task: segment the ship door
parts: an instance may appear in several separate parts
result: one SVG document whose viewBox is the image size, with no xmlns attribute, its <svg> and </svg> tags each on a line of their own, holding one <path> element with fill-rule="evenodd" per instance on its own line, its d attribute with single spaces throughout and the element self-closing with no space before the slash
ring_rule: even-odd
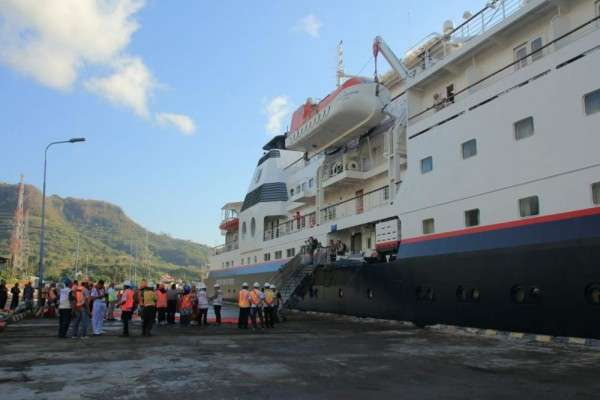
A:
<svg viewBox="0 0 600 400">
<path fill-rule="evenodd" d="M 358 232 L 360 233 L 356 233 L 351 236 L 351 253 L 356 254 L 356 253 L 360 253 L 362 250 L 362 233 Z"/>
<path fill-rule="evenodd" d="M 364 200 L 363 191 L 361 188 L 361 190 L 355 192 L 356 198 L 356 214 L 360 214 L 363 213 L 364 209 Z"/>
</svg>

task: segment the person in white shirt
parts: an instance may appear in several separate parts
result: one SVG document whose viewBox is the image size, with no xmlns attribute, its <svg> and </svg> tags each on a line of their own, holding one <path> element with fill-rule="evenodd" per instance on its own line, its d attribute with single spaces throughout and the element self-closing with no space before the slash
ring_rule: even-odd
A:
<svg viewBox="0 0 600 400">
<path fill-rule="evenodd" d="M 216 323 L 220 325 L 221 323 L 221 310 L 223 302 L 223 296 L 222 291 L 219 284 L 214 284 L 215 294 L 212 298 L 212 302 L 216 320 Z"/>
<path fill-rule="evenodd" d="M 207 293 L 206 290 L 206 286 L 204 283 L 200 283 L 197 293 L 198 315 L 198 325 L 201 326 L 204 324 L 205 326 L 208 325 L 207 319 L 208 307 L 209 306 Z"/>
</svg>

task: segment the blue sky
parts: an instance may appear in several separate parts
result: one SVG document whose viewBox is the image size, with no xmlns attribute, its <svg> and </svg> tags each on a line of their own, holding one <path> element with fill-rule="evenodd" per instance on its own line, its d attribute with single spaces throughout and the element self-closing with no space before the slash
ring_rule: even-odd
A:
<svg viewBox="0 0 600 400">
<path fill-rule="evenodd" d="M 335 86 L 336 42 L 344 40 L 346 72 L 373 76 L 371 46 L 374 36 L 382 35 L 398 56 L 432 31 L 439 31 L 447 18 L 459 23 L 464 10 L 476 11 L 484 5 L 484 0 L 296 1 L 228 1 L 102 0 L 100 8 L 94 0 L 46 0 L 43 7 L 35 0 L 6 0 L 0 9 L 0 181 L 15 183 L 23 172 L 26 182 L 41 187 L 43 149 L 48 142 L 82 135 L 88 139 L 84 144 L 54 146 L 49 154 L 48 194 L 104 200 L 120 205 L 132 218 L 150 230 L 213 245 L 221 242 L 218 226 L 222 203 L 243 199 L 263 144 L 267 142 L 279 125 L 284 130 L 290 120 L 288 114 L 308 97 L 322 98 Z"/>
</svg>

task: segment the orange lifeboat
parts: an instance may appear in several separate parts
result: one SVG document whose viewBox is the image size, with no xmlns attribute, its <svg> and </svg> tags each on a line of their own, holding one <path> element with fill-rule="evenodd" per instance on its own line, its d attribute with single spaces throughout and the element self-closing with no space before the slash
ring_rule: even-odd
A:
<svg viewBox="0 0 600 400">
<path fill-rule="evenodd" d="M 234 231 L 238 229 L 239 225 L 239 218 L 230 218 L 226 220 L 225 220 L 220 224 L 219 228 L 224 231 Z"/>
</svg>

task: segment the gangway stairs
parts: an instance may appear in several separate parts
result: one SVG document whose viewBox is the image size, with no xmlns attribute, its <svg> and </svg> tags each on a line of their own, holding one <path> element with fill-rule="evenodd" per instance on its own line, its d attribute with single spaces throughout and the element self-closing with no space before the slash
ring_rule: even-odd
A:
<svg viewBox="0 0 600 400">
<path fill-rule="evenodd" d="M 309 255 L 304 254 L 300 254 L 289 260 L 271 279 L 271 282 L 276 285 L 277 290 L 281 293 L 281 307 L 293 307 L 294 303 L 294 295 L 307 277 L 311 275 L 315 267 L 312 262 Z"/>
</svg>

